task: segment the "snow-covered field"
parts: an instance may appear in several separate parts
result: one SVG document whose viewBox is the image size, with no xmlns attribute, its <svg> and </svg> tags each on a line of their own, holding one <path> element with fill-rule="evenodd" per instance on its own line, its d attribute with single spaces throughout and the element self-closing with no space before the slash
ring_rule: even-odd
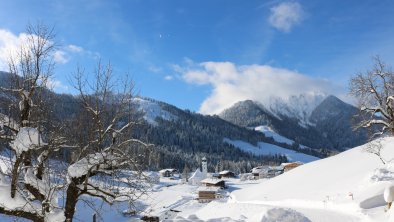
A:
<svg viewBox="0 0 394 222">
<path fill-rule="evenodd" d="M 335 221 L 374 222 L 394 221 L 394 210 L 386 211 L 386 204 L 383 198 L 384 188 L 394 184 L 394 163 L 389 162 L 394 159 L 394 138 L 387 138 L 382 141 L 383 148 L 381 157 L 389 163 L 383 164 L 378 156 L 365 152 L 365 145 L 348 150 L 335 156 L 305 164 L 272 179 L 251 180 L 241 181 L 237 179 L 225 179 L 228 186 L 224 198 L 208 203 L 199 203 L 196 199 L 198 186 L 185 184 L 180 181 L 161 178 L 160 183 L 153 186 L 150 193 L 139 200 L 137 205 L 143 214 L 157 216 L 166 221 L 241 221 L 286 222 L 331 222 Z M 99 221 L 136 221 L 136 218 L 122 216 L 118 213 L 127 206 L 123 204 L 112 206 L 105 205 L 101 206 Z M 93 211 L 81 201 L 77 210 L 76 221 L 90 221 Z M 0 221 L 12 221 L 11 218 L 0 217 Z M 102 203 L 97 200 L 97 207 Z"/>
<path fill-rule="evenodd" d="M 226 138 L 225 137 L 224 142 L 231 144 L 246 152 L 252 153 L 256 155 L 273 155 L 278 154 L 285 155 L 288 159 L 288 160 L 293 162 L 298 161 L 305 163 L 317 160 L 320 158 L 316 157 L 302 153 L 297 152 L 293 150 L 286 149 L 272 144 L 261 142 L 260 142 L 255 146 L 247 142 L 239 140 L 233 140 Z"/>
</svg>

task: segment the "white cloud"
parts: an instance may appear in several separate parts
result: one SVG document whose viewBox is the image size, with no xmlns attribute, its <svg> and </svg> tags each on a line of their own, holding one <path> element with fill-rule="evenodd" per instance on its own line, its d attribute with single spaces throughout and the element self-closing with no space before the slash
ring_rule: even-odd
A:
<svg viewBox="0 0 394 222">
<path fill-rule="evenodd" d="M 65 52 L 60 50 L 56 50 L 58 51 L 55 51 L 53 57 L 55 62 L 61 64 L 66 64 L 69 60 L 69 59 Z"/>
<path fill-rule="evenodd" d="M 199 112 L 206 114 L 216 114 L 229 107 L 239 101 L 250 99 L 260 102 L 264 104 L 269 104 L 270 100 L 273 96 L 287 99 L 289 97 L 293 95 L 306 94 L 331 94 L 339 96 L 343 98 L 346 93 L 345 89 L 335 85 L 327 80 L 310 77 L 297 72 L 281 68 L 277 68 L 267 65 L 248 65 L 238 66 L 230 62 L 203 62 L 205 63 L 196 64 L 182 68 L 176 65 L 177 71 L 181 73 L 183 80 L 190 84 L 203 85 L 208 85 L 212 86 L 211 94 L 204 100 L 200 107 Z"/>
<path fill-rule="evenodd" d="M 7 30 L 1 29 L 0 30 L 0 70 L 7 70 L 8 68 L 8 63 L 10 56 L 15 57 L 17 52 L 18 52 L 18 48 L 20 48 L 21 42 L 26 41 L 27 35 L 23 33 L 22 33 L 18 36 L 15 35 L 11 32 Z"/>
<path fill-rule="evenodd" d="M 17 35 L 9 31 L 4 29 L 0 29 L 0 70 L 4 71 L 8 70 L 8 63 L 10 56 L 15 58 L 20 49 L 21 45 L 26 42 L 29 36 L 25 33 L 21 33 Z M 99 53 L 84 50 L 82 47 L 75 45 L 71 44 L 54 51 L 53 58 L 56 63 L 63 64 L 67 63 L 71 58 L 71 54 L 78 53 L 83 53 L 93 58 L 99 57 Z"/>
<path fill-rule="evenodd" d="M 60 81 L 55 79 L 49 78 L 46 83 L 46 86 L 50 89 L 54 90 L 56 92 L 66 92 L 70 90 L 69 86 L 65 85 Z"/>
<path fill-rule="evenodd" d="M 277 29 L 284 32 L 290 32 L 293 26 L 299 24 L 303 19 L 305 14 L 303 9 L 301 5 L 297 2 L 284 2 L 271 8 L 271 14 L 268 20 L 271 25 Z"/>
<path fill-rule="evenodd" d="M 162 70 L 162 68 L 152 65 L 151 64 L 148 68 L 148 70 L 154 73 L 160 73 Z"/>
<path fill-rule="evenodd" d="M 174 77 L 170 75 L 168 75 L 164 77 L 164 79 L 169 81 L 174 79 Z"/>
<path fill-rule="evenodd" d="M 74 45 L 70 44 L 72 45 L 69 45 L 66 47 L 68 51 L 69 50 L 71 52 L 80 53 L 84 51 L 84 49 L 82 47 Z"/>
</svg>

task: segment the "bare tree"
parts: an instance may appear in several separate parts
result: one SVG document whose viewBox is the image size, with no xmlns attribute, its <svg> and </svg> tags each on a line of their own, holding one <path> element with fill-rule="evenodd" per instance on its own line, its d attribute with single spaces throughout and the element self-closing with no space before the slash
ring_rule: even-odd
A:
<svg viewBox="0 0 394 222">
<path fill-rule="evenodd" d="M 386 160 L 382 157 L 382 151 L 384 147 L 382 144 L 382 139 L 384 138 L 378 138 L 376 140 L 366 144 L 365 148 L 364 146 L 364 151 L 365 151 L 372 154 L 376 155 L 380 159 L 383 164 L 386 164 Z"/>
<path fill-rule="evenodd" d="M 112 68 L 110 64 L 104 66 L 99 62 L 94 73 L 93 81 L 90 82 L 85 78 L 84 69 L 78 68 L 75 74 L 76 88 L 79 92 L 79 97 L 82 108 L 82 119 L 76 120 L 84 122 L 84 126 L 74 131 L 77 134 L 83 133 L 79 141 L 76 142 L 75 159 L 68 169 L 68 179 L 70 182 L 67 189 L 66 209 L 65 213 L 67 219 L 72 220 L 76 203 L 81 195 L 90 195 L 100 198 L 111 205 L 114 201 L 127 200 L 130 204 L 144 194 L 144 190 L 140 183 L 146 179 L 141 172 L 143 161 L 141 156 L 133 155 L 133 151 L 138 147 L 147 148 L 149 145 L 139 140 L 131 138 L 131 130 L 139 123 L 134 120 L 135 113 L 131 101 L 133 94 L 133 85 L 131 81 L 126 80 L 122 80 L 123 87 L 121 87 L 112 80 Z M 129 176 L 123 177 L 126 172 Z"/>
<path fill-rule="evenodd" d="M 358 116 L 359 122 L 356 126 L 356 128 L 370 128 L 375 127 L 379 129 L 378 135 L 388 132 L 394 135 L 394 74 L 390 67 L 389 67 L 377 56 L 373 58 L 375 62 L 373 68 L 363 73 L 359 73 L 350 79 L 350 94 L 357 98 L 358 102 L 358 106 L 360 109 L 360 115 Z"/>
<path fill-rule="evenodd" d="M 0 213 L 20 217 L 34 221 L 73 221 L 76 205 L 83 195 L 101 198 L 105 202 L 111 204 L 117 201 L 127 201 L 131 204 L 144 193 L 144 179 L 141 173 L 141 162 L 137 156 L 130 155 L 136 147 L 147 147 L 148 145 L 131 137 L 131 131 L 136 123 L 133 118 L 133 108 L 130 102 L 133 95 L 133 88 L 132 81 L 123 81 L 123 88 L 111 79 L 113 75 L 111 66 L 99 63 L 90 82 L 84 79 L 84 70 L 78 69 L 76 73 L 76 87 L 80 93 L 79 98 L 81 102 L 77 120 L 61 125 L 51 122 L 48 115 L 44 111 L 52 108 L 45 93 L 49 91 L 45 87 L 47 81 L 54 69 L 53 56 L 55 49 L 53 30 L 41 24 L 34 26 L 30 25 L 27 30 L 28 36 L 17 55 L 11 58 L 9 62 L 11 82 L 10 87 L 1 89 L 11 95 L 9 113 L 0 115 L 1 139 L 8 142 L 12 155 L 11 159 L 0 158 L 10 168 L 0 172 Z M 53 158 L 65 149 L 72 150 L 73 158 L 70 164 Z M 58 204 L 58 199 L 65 199 L 65 204 Z"/>
</svg>

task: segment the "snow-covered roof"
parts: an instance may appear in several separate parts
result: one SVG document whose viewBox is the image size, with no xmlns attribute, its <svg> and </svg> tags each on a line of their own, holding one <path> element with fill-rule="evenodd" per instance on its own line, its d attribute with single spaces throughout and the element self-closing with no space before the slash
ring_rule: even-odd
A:
<svg viewBox="0 0 394 222">
<path fill-rule="evenodd" d="M 231 172 L 232 171 L 226 170 L 224 170 L 218 173 L 222 175 L 223 174 L 227 174 Z"/>
<path fill-rule="evenodd" d="M 257 167 L 256 167 L 252 169 L 252 173 L 259 173 L 265 171 L 267 171 L 269 167 L 267 166 L 259 166 Z"/>
<path fill-rule="evenodd" d="M 286 166 L 294 164 L 300 165 L 304 164 L 302 162 L 298 161 L 295 162 L 283 163 L 282 162 L 281 166 Z"/>
<path fill-rule="evenodd" d="M 203 180 L 202 179 L 201 183 L 212 184 L 217 184 L 223 181 L 224 183 L 224 180 L 213 178 L 207 178 Z"/>
<path fill-rule="evenodd" d="M 284 166 L 273 166 L 268 168 L 270 169 L 268 170 L 281 171 L 284 169 Z"/>
<path fill-rule="evenodd" d="M 196 170 L 189 179 L 190 180 L 197 180 L 195 179 L 200 180 L 204 178 L 204 177 L 203 173 L 199 170 L 201 169 L 196 169 Z"/>
<path fill-rule="evenodd" d="M 163 169 L 158 172 L 163 173 L 167 171 L 172 172 L 178 171 L 175 169 L 169 168 L 167 169 Z"/>
</svg>

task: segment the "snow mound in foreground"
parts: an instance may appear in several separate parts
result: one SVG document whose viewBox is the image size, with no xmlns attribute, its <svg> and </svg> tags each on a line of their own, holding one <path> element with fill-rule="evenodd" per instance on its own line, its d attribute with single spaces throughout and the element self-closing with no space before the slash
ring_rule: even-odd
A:
<svg viewBox="0 0 394 222">
<path fill-rule="evenodd" d="M 267 211 L 264 215 L 264 217 L 259 221 L 264 222 L 311 222 L 309 219 L 302 214 L 294 210 L 286 208 L 272 208 Z M 186 218 L 181 217 L 179 216 L 172 220 L 168 220 L 166 221 L 189 222 L 205 221 L 216 222 L 239 222 L 247 220 L 249 220 L 245 217 L 241 218 L 237 220 L 229 217 L 224 217 L 211 219 L 207 219 L 203 220 L 198 217 L 195 215 L 191 215 Z"/>
<path fill-rule="evenodd" d="M 277 221 L 284 222 L 311 222 L 309 219 L 302 214 L 296 211 L 291 209 L 278 208 L 269 209 L 262 219 L 261 222 L 279 222 Z"/>
</svg>

